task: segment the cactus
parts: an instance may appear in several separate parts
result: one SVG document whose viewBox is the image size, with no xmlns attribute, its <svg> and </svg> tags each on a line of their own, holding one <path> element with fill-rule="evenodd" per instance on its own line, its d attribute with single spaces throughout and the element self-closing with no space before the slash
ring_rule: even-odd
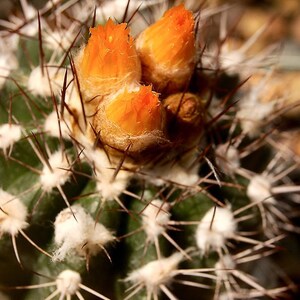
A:
<svg viewBox="0 0 300 300">
<path fill-rule="evenodd" d="M 297 97 L 275 88 L 284 76 L 276 69 L 276 47 L 272 46 L 253 55 L 247 52 L 259 39 L 265 28 L 261 28 L 243 44 L 231 50 L 226 19 L 233 8 L 227 5 L 213 6 L 197 5 L 198 1 L 188 1 L 184 4 L 162 1 L 48 1 L 38 11 L 25 0 L 20 0 L 23 15 L 11 15 L 8 20 L 1 20 L 0 69 L 1 104 L 0 109 L 0 299 L 116 299 L 272 299 L 291 298 L 296 295 L 295 273 L 289 264 L 298 257 L 287 252 L 299 247 L 294 235 L 300 231 L 294 221 L 300 188 L 297 182 L 299 160 L 299 135 L 297 127 Z M 211 29 L 212 20 L 220 21 Z M 286 87 L 292 79 L 288 77 Z"/>
</svg>

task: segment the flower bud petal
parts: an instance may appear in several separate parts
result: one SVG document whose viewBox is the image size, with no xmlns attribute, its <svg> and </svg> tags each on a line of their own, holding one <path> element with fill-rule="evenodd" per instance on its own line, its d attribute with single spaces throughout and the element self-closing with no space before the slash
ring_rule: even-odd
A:
<svg viewBox="0 0 300 300">
<path fill-rule="evenodd" d="M 120 151 L 126 151 L 130 154 L 135 153 L 140 153 L 153 147 L 165 141 L 164 134 L 164 125 L 165 121 L 164 114 L 164 110 L 158 98 L 158 94 L 152 91 L 151 86 L 140 86 L 132 90 L 125 88 L 99 105 L 99 107 L 94 119 L 94 130 L 99 133 L 103 144 Z"/>
<path fill-rule="evenodd" d="M 82 92 L 85 96 L 91 99 L 97 96 L 101 96 L 109 94 L 118 90 L 125 84 L 139 81 L 141 76 L 141 71 L 140 62 L 135 47 L 133 39 L 130 35 L 130 31 L 126 23 L 115 24 L 110 18 L 104 26 L 100 25 L 90 29 L 91 35 L 87 44 L 78 55 L 76 59 L 76 67 Z"/>
<path fill-rule="evenodd" d="M 107 106 L 105 111 L 108 119 L 119 127 L 127 134 L 135 136 L 156 130 L 161 130 L 162 126 L 162 109 L 158 97 L 158 95 L 151 90 L 151 86 L 142 86 L 137 92 L 129 92 L 126 90 L 120 94 Z"/>
<path fill-rule="evenodd" d="M 204 119 L 204 103 L 197 95 L 190 93 L 177 93 L 169 96 L 163 100 L 163 105 L 166 110 L 166 118 L 168 134 L 169 138 L 177 142 L 184 141 L 184 146 L 189 146 L 198 142 L 199 138 L 202 134 L 203 123 Z"/>
<path fill-rule="evenodd" d="M 142 62 L 143 72 L 143 80 L 148 83 L 153 83 L 155 90 L 168 93 L 178 91 L 184 89 L 193 71 L 195 59 L 195 45 L 194 20 L 192 12 L 185 9 L 183 5 L 179 5 L 167 11 L 161 19 L 146 29 L 137 39 L 137 49 Z"/>
</svg>

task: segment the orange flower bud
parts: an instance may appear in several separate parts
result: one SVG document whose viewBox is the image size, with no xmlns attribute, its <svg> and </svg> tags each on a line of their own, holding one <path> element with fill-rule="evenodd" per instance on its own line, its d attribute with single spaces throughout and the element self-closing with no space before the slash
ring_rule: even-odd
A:
<svg viewBox="0 0 300 300">
<path fill-rule="evenodd" d="M 192 12 L 185 9 L 183 5 L 179 5 L 167 11 L 161 19 L 141 33 L 137 40 L 137 49 L 141 59 L 143 68 L 143 80 L 146 82 L 152 82 L 155 89 L 161 92 L 174 92 L 184 88 L 193 71 L 195 60 L 195 45 L 194 20 Z"/>
<path fill-rule="evenodd" d="M 130 35 L 130 31 L 126 23 L 118 24 L 114 24 L 110 18 L 104 26 L 100 25 L 90 29 L 91 36 L 86 47 L 81 50 L 76 60 L 76 66 L 82 92 L 87 97 L 91 99 L 96 96 L 101 96 L 109 94 L 116 91 L 126 84 L 138 82 L 141 76 L 141 69 L 139 59 L 137 55 L 133 39 Z"/>
<path fill-rule="evenodd" d="M 123 151 L 127 148 L 128 153 L 139 153 L 158 145 L 164 140 L 164 110 L 158 98 L 158 94 L 152 91 L 150 86 L 142 86 L 137 89 L 129 90 L 125 88 L 100 104 L 93 123 L 95 131 L 99 132 L 102 142 L 112 148 Z"/>
<path fill-rule="evenodd" d="M 190 93 L 176 93 L 178 94 L 173 94 L 168 97 L 163 101 L 163 105 L 166 110 L 166 118 L 168 134 L 171 140 L 179 143 L 183 141 L 185 145 L 189 147 L 193 144 L 198 143 L 199 139 L 203 133 L 202 131 L 204 118 L 205 116 L 204 101 L 200 99 L 197 95 Z"/>
<path fill-rule="evenodd" d="M 164 98 L 163 104 L 170 118 L 176 118 L 177 122 L 194 125 L 194 126 L 198 126 L 200 122 L 203 117 L 204 111 L 204 104 L 197 95 L 190 93 L 180 93 L 171 95 L 165 99 Z"/>
<path fill-rule="evenodd" d="M 162 110 L 160 102 L 156 93 L 152 92 L 151 86 L 142 86 L 137 92 L 129 92 L 126 90 L 120 94 L 107 106 L 105 111 L 108 119 L 115 124 L 116 124 L 127 134 L 135 136 L 156 130 L 161 130 L 162 126 Z"/>
</svg>

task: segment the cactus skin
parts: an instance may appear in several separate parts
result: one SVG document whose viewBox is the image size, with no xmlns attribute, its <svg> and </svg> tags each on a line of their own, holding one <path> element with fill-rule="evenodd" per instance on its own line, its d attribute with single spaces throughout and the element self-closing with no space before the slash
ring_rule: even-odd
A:
<svg viewBox="0 0 300 300">
<path fill-rule="evenodd" d="M 204 19 L 198 19 L 196 9 L 193 15 L 195 28 L 188 42 L 194 41 L 193 57 L 188 59 L 189 74 L 180 79 L 180 71 L 176 70 L 176 79 L 168 69 L 164 77 L 159 69 L 154 86 L 147 78 L 149 56 L 140 64 L 139 58 L 134 57 L 135 72 L 132 81 L 117 78 L 118 87 L 107 86 L 109 91 L 102 95 L 89 89 L 92 84 L 87 77 L 83 87 L 79 66 L 89 34 L 89 27 L 102 26 L 110 16 L 109 25 L 113 27 L 113 16 L 130 22 L 128 26 L 118 25 L 128 35 L 130 30 L 139 33 L 148 26 L 140 15 L 135 13 L 140 1 L 131 1 L 122 16 L 109 15 L 115 4 L 104 1 L 102 6 L 96 1 L 75 3 L 68 7 L 61 1 L 48 1 L 38 12 L 24 0 L 20 2 L 26 19 L 19 19 L 21 26 L 3 21 L 0 48 L 0 281 L 0 298 L 24 300 L 39 299 L 149 299 L 276 299 L 296 297 L 294 281 L 299 274 L 290 263 L 298 257 L 292 252 L 300 246 L 295 237 L 300 230 L 293 221 L 293 211 L 299 202 L 299 152 L 297 141 L 291 147 L 288 130 L 278 122 L 287 120 L 295 106 L 282 96 L 262 103 L 264 87 L 269 84 L 270 70 L 257 55 L 249 59 L 241 48 L 231 52 L 217 39 L 204 47 L 207 25 L 213 16 L 223 18 L 225 13 L 203 7 Z M 148 90 L 136 102 L 139 107 L 123 105 L 121 109 L 106 109 L 120 94 Z M 144 18 L 159 19 L 156 12 L 167 10 L 168 0 L 146 2 L 139 9 Z M 120 126 L 110 121 L 127 122 L 121 115 L 107 121 L 106 112 L 125 111 L 130 113 L 134 122 Z M 141 42 L 136 35 L 129 40 L 138 42 L 138 52 L 129 45 L 130 53 L 143 53 Z M 262 76 L 255 85 L 246 81 L 248 74 Z M 179 4 L 175 10 L 184 10 L 191 19 L 192 13 Z M 166 77 L 173 85 L 159 81 Z M 161 91 L 154 90 L 161 82 L 163 87 Z M 193 1 L 186 1 L 185 5 L 193 7 Z M 184 53 L 184 43 L 177 50 Z M 263 68 L 259 73 L 254 63 Z M 92 78 L 99 84 L 102 78 Z M 117 59 L 114 72 L 118 73 Z M 2 58 L 8 67 L 2 67 Z M 69 16 L 78 20 L 71 22 Z M 115 38 L 112 33 L 107 40 Z"/>
</svg>

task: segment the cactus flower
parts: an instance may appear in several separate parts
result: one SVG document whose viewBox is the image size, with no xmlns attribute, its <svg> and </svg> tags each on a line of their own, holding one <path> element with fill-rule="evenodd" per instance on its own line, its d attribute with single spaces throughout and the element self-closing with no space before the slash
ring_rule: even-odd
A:
<svg viewBox="0 0 300 300">
<path fill-rule="evenodd" d="M 118 90 L 125 84 L 139 81 L 141 72 L 140 67 L 140 62 L 136 52 L 133 39 L 130 35 L 130 30 L 125 23 L 115 24 L 110 18 L 104 26 L 100 25 L 90 29 L 91 35 L 87 44 L 78 55 L 76 62 L 77 73 L 79 77 L 81 90 L 86 97 L 91 98 L 101 95 L 105 95 Z"/>
<path fill-rule="evenodd" d="M 137 40 L 137 49 L 141 59 L 143 68 L 143 77 L 144 81 L 153 83 L 156 90 L 163 92 L 166 88 L 168 92 L 174 92 L 184 88 L 193 71 L 195 56 L 195 45 L 194 20 L 192 12 L 185 9 L 183 5 L 179 5 L 167 11 L 161 19 L 141 33 Z"/>
<path fill-rule="evenodd" d="M 132 92 L 126 90 L 115 98 L 106 108 L 106 115 L 109 120 L 121 128 L 126 134 L 133 135 L 138 135 L 155 130 L 160 130 L 162 127 L 162 109 L 158 97 L 158 95 L 151 90 L 151 86 L 142 86 L 138 91 Z"/>
<path fill-rule="evenodd" d="M 158 94 L 152 91 L 151 86 L 139 86 L 132 89 L 127 87 L 123 89 L 99 105 L 97 113 L 94 119 L 94 127 L 96 131 L 100 133 L 101 138 L 104 144 L 119 150 L 123 151 L 130 146 L 129 152 L 140 152 L 160 143 L 164 135 L 165 119 L 164 114 L 164 110 L 158 98 Z"/>
</svg>

